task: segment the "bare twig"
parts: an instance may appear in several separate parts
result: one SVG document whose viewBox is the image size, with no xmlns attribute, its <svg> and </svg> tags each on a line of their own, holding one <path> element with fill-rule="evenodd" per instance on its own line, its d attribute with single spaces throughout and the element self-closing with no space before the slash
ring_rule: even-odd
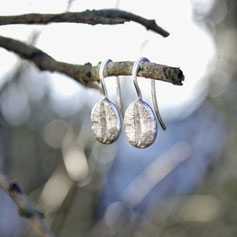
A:
<svg viewBox="0 0 237 237">
<path fill-rule="evenodd" d="M 149 30 L 151 30 L 165 37 L 169 36 L 169 33 L 156 24 L 155 20 L 149 20 L 142 17 L 129 12 L 124 11 L 116 9 L 105 9 L 103 10 L 88 10 L 81 12 L 69 12 L 58 14 L 40 14 L 36 13 L 20 15 L 12 16 L 0 16 L 0 25 L 17 24 L 44 24 L 64 22 L 77 23 L 84 23 L 92 25 L 101 24 L 122 24 L 126 22 L 131 21 L 136 22 L 144 26 Z"/>
<path fill-rule="evenodd" d="M 101 10 L 97 11 L 97 14 L 100 16 L 111 18 L 115 18 L 122 19 L 129 21 L 133 21 L 142 25 L 146 27 L 147 30 L 150 30 L 155 32 L 165 37 L 169 36 L 169 33 L 165 30 L 156 24 L 155 20 L 149 20 L 142 17 L 129 12 L 124 11 L 116 9 L 104 9 L 106 10 Z"/>
<path fill-rule="evenodd" d="M 42 237 L 51 237 L 53 236 L 46 225 L 42 219 L 44 218 L 44 214 L 35 207 L 24 193 L 20 186 L 16 182 L 8 180 L 9 179 L 2 174 L 0 174 L 0 187 L 8 194 L 18 207 L 18 211 L 19 215 L 28 219 L 34 229 L 39 232 Z"/>
<path fill-rule="evenodd" d="M 83 65 L 70 64 L 58 61 L 53 58 L 41 50 L 35 47 L 26 44 L 20 41 L 5 37 L 0 36 L 0 47 L 2 47 L 17 54 L 21 57 L 28 60 L 36 65 L 41 71 L 59 72 L 69 76 L 79 82 L 86 86 L 95 88 L 99 89 L 98 85 L 93 82 L 99 81 L 99 65 L 93 67 L 90 62 Z M 148 62 L 144 62 L 140 64 L 138 72 L 138 76 L 146 78 L 154 79 L 163 81 L 171 83 L 177 85 L 182 85 L 182 81 L 184 80 L 184 76 L 180 68 L 172 67 Z M 126 61 L 128 62 L 112 62 L 107 64 L 104 73 L 105 77 L 110 76 L 129 75 L 133 74 L 132 73 L 133 62 Z"/>
</svg>

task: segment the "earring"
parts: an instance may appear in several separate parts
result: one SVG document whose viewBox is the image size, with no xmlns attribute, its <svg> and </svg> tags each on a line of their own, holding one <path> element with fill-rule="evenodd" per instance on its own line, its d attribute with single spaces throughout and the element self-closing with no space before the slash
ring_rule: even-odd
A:
<svg viewBox="0 0 237 237">
<path fill-rule="evenodd" d="M 157 125 L 155 116 L 153 111 L 149 105 L 142 100 L 142 96 L 140 88 L 139 88 L 136 75 L 141 61 L 149 62 L 148 58 L 141 58 L 135 62 L 133 67 L 132 74 L 134 84 L 138 97 L 136 101 L 129 105 L 125 113 L 124 118 L 125 133 L 128 141 L 130 144 L 138 148 L 145 148 L 153 144 L 157 134 Z M 153 81 L 151 85 L 152 91 L 152 97 L 155 110 L 158 120 L 163 128 L 165 128 L 164 124 L 159 113 L 156 98 L 155 85 Z"/>
<path fill-rule="evenodd" d="M 138 148 L 145 148 L 151 145 L 154 141 L 156 137 L 157 131 L 157 126 L 155 116 L 150 106 L 142 100 L 142 96 L 141 91 L 138 85 L 137 76 L 136 76 L 140 62 L 145 61 L 150 61 L 145 58 L 141 58 L 135 62 L 133 67 L 132 74 L 134 84 L 138 97 L 136 101 L 130 104 L 125 113 L 124 118 L 125 133 L 128 141 L 130 144 Z"/>
<path fill-rule="evenodd" d="M 101 83 L 104 96 L 104 98 L 96 104 L 92 110 L 91 116 L 92 128 L 95 137 L 98 142 L 105 144 L 110 144 L 114 142 L 118 137 L 121 131 L 121 120 L 119 112 L 115 104 L 114 104 L 108 99 L 108 95 L 107 90 L 105 86 L 103 72 L 104 74 L 104 67 L 105 67 L 107 63 L 111 62 L 113 61 L 109 59 L 101 63 L 99 74 L 100 76 L 100 81 Z M 119 87 L 119 82 L 117 78 L 117 84 Z"/>
</svg>

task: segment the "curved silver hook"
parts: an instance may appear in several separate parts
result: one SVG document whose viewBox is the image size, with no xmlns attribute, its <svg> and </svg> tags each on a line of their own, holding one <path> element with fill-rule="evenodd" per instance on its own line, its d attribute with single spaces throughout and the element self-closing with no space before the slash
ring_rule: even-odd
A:
<svg viewBox="0 0 237 237">
<path fill-rule="evenodd" d="M 159 110 L 156 95 L 155 80 L 153 79 L 151 79 L 151 91 L 153 104 L 155 113 L 158 120 L 163 130 L 166 130 L 166 127 L 163 121 L 159 112 Z M 134 63 L 134 64 L 132 72 L 134 85 L 136 89 L 139 99 L 142 99 L 142 96 L 141 91 L 138 85 L 137 78 L 137 76 L 136 76 L 139 66 L 140 62 L 144 61 L 145 62 L 150 62 L 147 58 L 143 57 L 139 59 Z"/>
<path fill-rule="evenodd" d="M 108 98 L 108 93 L 105 85 L 104 78 L 104 69 L 107 63 L 112 62 L 112 60 L 110 59 L 106 59 L 108 60 L 103 61 L 100 66 L 99 75 L 102 88 L 104 96 L 106 97 L 104 98 Z M 121 100 L 121 91 L 119 78 L 117 75 L 116 79 L 117 95 L 117 101 L 118 105 L 121 118 L 123 118 L 123 108 Z"/>
<path fill-rule="evenodd" d="M 104 96 L 106 97 L 104 98 L 108 98 L 108 95 L 104 80 L 104 69 L 107 63 L 112 62 L 112 60 L 110 59 L 106 59 L 108 60 L 103 61 L 100 66 L 99 73 L 100 80 Z"/>
<path fill-rule="evenodd" d="M 135 88 L 139 99 L 142 99 L 142 96 L 141 91 L 138 84 L 137 79 L 137 73 L 139 66 L 140 62 L 144 61 L 149 62 L 150 62 L 147 58 L 143 57 L 139 59 L 134 63 L 132 71 L 132 75 Z"/>
<path fill-rule="evenodd" d="M 163 121 L 159 112 L 159 110 L 157 101 L 156 92 L 155 81 L 153 78 L 151 81 L 151 87 L 152 99 L 155 112 L 157 118 L 163 130 L 166 130 L 166 127 Z"/>
<path fill-rule="evenodd" d="M 124 117 L 124 113 L 121 99 L 121 92 L 120 81 L 119 76 L 116 76 L 116 80 L 117 96 L 117 103 L 119 108 L 120 116 L 122 119 L 122 121 Z"/>
</svg>

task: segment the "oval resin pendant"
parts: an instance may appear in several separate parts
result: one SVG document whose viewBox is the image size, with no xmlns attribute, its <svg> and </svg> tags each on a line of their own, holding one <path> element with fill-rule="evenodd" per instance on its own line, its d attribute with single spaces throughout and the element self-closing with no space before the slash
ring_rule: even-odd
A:
<svg viewBox="0 0 237 237">
<path fill-rule="evenodd" d="M 118 137 L 120 133 L 121 129 L 121 121 L 119 113 L 116 107 L 109 99 L 105 98 L 97 103 L 94 107 L 91 114 L 92 129 L 94 133 L 95 138 L 100 142 L 104 144 L 110 144 L 114 142 Z"/>
<path fill-rule="evenodd" d="M 138 100 L 129 105 L 129 106 L 125 113 L 124 118 L 125 133 L 128 140 L 130 144 L 138 148 L 145 148 L 151 145 L 154 141 L 156 137 L 157 133 L 157 125 L 156 121 L 155 116 L 151 108 L 148 104 L 141 100 Z"/>
</svg>

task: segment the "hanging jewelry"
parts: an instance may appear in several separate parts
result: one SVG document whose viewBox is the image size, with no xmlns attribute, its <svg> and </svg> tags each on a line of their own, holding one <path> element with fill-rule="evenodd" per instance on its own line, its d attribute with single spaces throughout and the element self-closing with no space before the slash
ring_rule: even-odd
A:
<svg viewBox="0 0 237 237">
<path fill-rule="evenodd" d="M 105 144 L 110 144 L 114 142 L 118 137 L 121 131 L 121 121 L 120 114 L 115 104 L 114 104 L 108 99 L 108 95 L 104 80 L 104 69 L 107 63 L 111 62 L 113 61 L 109 59 L 101 63 L 99 74 L 103 92 L 104 96 L 104 98 L 96 104 L 92 110 L 91 116 L 92 128 L 95 137 L 98 142 Z M 117 77 L 117 88 L 119 85 L 119 80 Z M 121 109 L 121 105 L 120 103 L 120 107 Z M 120 100 L 120 95 L 119 98 Z M 120 102 L 121 104 L 121 99 Z"/>
<path fill-rule="evenodd" d="M 148 58 L 141 58 L 135 62 L 133 67 L 132 74 L 134 84 L 138 97 L 136 101 L 130 104 L 125 113 L 124 118 L 125 133 L 128 141 L 130 144 L 138 148 L 145 148 L 151 145 L 154 141 L 156 137 L 157 133 L 157 126 L 156 119 L 154 113 L 149 105 L 142 100 L 142 96 L 140 88 L 139 88 L 136 75 L 141 61 L 149 62 Z"/>
</svg>

